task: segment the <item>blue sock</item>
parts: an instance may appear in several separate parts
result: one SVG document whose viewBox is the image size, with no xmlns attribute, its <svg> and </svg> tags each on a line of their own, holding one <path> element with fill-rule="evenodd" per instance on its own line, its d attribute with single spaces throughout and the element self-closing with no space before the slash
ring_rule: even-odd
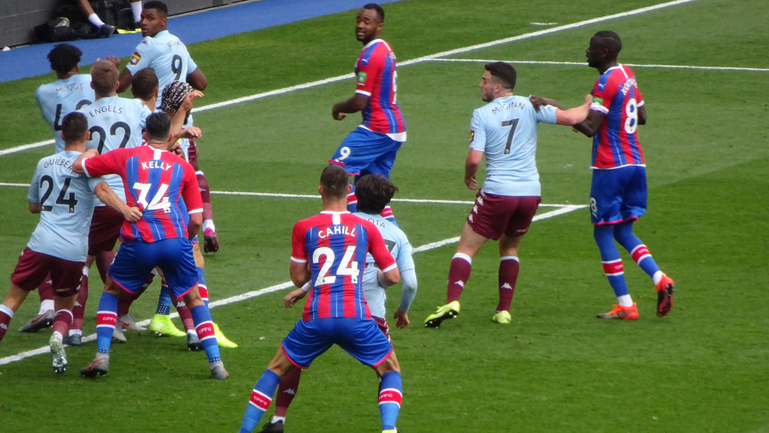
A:
<svg viewBox="0 0 769 433">
<path fill-rule="evenodd" d="M 280 377 L 269 369 L 265 371 L 254 387 L 250 400 L 245 412 L 239 433 L 251 433 L 258 424 L 261 418 L 270 405 L 276 389 L 280 381 Z"/>
<path fill-rule="evenodd" d="M 191 314 L 197 331 L 198 337 L 210 363 L 221 362 L 217 341 L 214 332 L 213 323 L 208 308 L 204 305 L 199 305 L 190 309 Z"/>
<path fill-rule="evenodd" d="M 381 379 L 379 397 L 379 407 L 383 430 L 394 430 L 402 400 L 402 387 L 401 376 L 399 372 L 392 371 L 384 374 Z"/>
<path fill-rule="evenodd" d="M 619 252 L 614 241 L 614 225 L 598 225 L 594 227 L 594 237 L 599 248 L 603 267 L 608 280 L 617 297 L 623 296 L 629 294 L 627 286 L 624 277 L 624 271 Z"/>
<path fill-rule="evenodd" d="M 204 273 L 203 268 L 197 267 L 197 271 L 199 280 L 198 284 L 200 292 L 206 308 L 208 308 L 209 304 L 207 285 L 204 278 Z M 202 288 L 205 288 L 205 296 L 203 296 L 203 292 Z"/>
<path fill-rule="evenodd" d="M 655 273 L 659 272 L 660 270 L 647 248 L 637 236 L 632 232 L 632 222 L 624 222 L 616 225 L 614 236 L 617 241 L 630 253 L 633 259 L 649 276 L 653 278 Z"/>
<path fill-rule="evenodd" d="M 160 293 L 156 310 L 156 314 L 163 315 L 169 315 L 172 302 L 168 286 L 165 280 L 162 280 Z"/>
<path fill-rule="evenodd" d="M 100 298 L 97 315 L 97 343 L 98 353 L 109 353 L 112 336 L 117 322 L 117 308 L 118 298 L 110 292 L 103 292 Z"/>
</svg>

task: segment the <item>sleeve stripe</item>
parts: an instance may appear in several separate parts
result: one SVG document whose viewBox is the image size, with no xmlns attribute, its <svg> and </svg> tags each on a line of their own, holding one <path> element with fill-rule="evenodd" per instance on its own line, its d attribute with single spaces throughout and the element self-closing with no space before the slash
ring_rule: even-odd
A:
<svg viewBox="0 0 769 433">
<path fill-rule="evenodd" d="M 298 259 L 292 256 L 290 257 L 291 261 L 298 263 L 307 263 L 307 260 Z"/>
<path fill-rule="evenodd" d="M 598 111 L 604 114 L 608 114 L 609 110 L 605 107 L 599 104 L 593 103 L 592 103 L 590 107 L 590 109 L 594 111 Z"/>
<path fill-rule="evenodd" d="M 86 175 L 86 176 L 91 177 L 91 176 L 88 171 L 85 163 L 89 158 L 86 158 L 81 161 L 81 165 L 83 170 Z"/>
<path fill-rule="evenodd" d="M 356 90 L 355 93 L 370 97 L 372 95 L 370 94 L 372 93 L 361 90 Z"/>
<path fill-rule="evenodd" d="M 202 213 L 203 211 L 202 207 L 197 209 L 190 210 L 189 209 L 187 213 L 190 214 Z"/>
<path fill-rule="evenodd" d="M 637 106 L 640 107 L 644 105 L 644 101 L 641 101 L 637 103 Z"/>
<path fill-rule="evenodd" d="M 393 264 L 385 269 L 382 270 L 383 273 L 387 272 L 396 268 L 397 268 L 397 263 L 393 263 Z"/>
</svg>

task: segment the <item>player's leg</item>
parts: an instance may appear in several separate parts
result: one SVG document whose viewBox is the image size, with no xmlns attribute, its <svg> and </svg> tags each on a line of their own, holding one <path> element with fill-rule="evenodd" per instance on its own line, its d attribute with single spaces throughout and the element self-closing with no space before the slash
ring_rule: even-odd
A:
<svg viewBox="0 0 769 433">
<path fill-rule="evenodd" d="M 77 296 L 82 276 L 83 262 L 74 262 L 61 259 L 52 260 L 51 273 L 55 295 L 54 301 L 56 313 L 53 322 L 53 330 L 49 342 L 52 366 L 55 373 L 62 374 L 67 370 L 67 358 L 64 349 L 63 339 L 72 324 L 73 318 L 72 310 Z"/>
<path fill-rule="evenodd" d="M 111 36 L 115 31 L 115 27 L 104 23 L 95 12 L 90 4 L 89 0 L 75 0 L 82 14 L 88 18 L 89 22 L 98 28 L 98 33 L 99 37 L 103 37 L 107 38 Z"/>
<path fill-rule="evenodd" d="M 82 325 L 84 316 L 85 306 L 87 301 L 89 288 L 88 284 L 89 268 L 90 265 L 87 261 L 83 266 L 81 270 L 80 288 L 79 289 L 72 310 L 73 320 L 67 335 L 65 337 L 63 343 L 72 346 L 80 346 L 82 338 Z"/>
<path fill-rule="evenodd" d="M 264 414 L 271 404 L 276 389 L 281 381 L 281 377 L 284 377 L 296 368 L 288 358 L 283 347 L 279 347 L 276 355 L 270 363 L 254 387 L 242 421 L 239 433 L 251 433 L 256 427 Z"/>
<path fill-rule="evenodd" d="M 175 296 L 172 291 L 170 294 L 172 302 L 176 309 L 180 319 L 185 329 L 187 338 L 187 348 L 191 351 L 198 351 L 203 349 L 203 347 L 198 336 L 190 310 L 182 298 Z M 198 285 L 198 289 L 200 290 L 200 285 Z"/>
<path fill-rule="evenodd" d="M 14 314 L 25 300 L 29 292 L 12 283 L 10 287 L 9 291 L 0 308 L 0 340 L 1 342 L 6 333 L 10 322 Z"/>
<path fill-rule="evenodd" d="M 374 367 L 381 379 L 379 386 L 379 398 L 378 400 L 383 433 L 391 432 L 395 432 L 395 427 L 400 408 L 402 401 L 402 383 L 399 364 L 394 349 L 385 361 Z"/>
<path fill-rule="evenodd" d="M 298 391 L 302 370 L 298 368 L 294 368 L 281 378 L 275 398 L 275 412 L 270 422 L 264 425 L 263 429 L 258 433 L 282 433 L 285 422 L 287 411 Z"/>
<path fill-rule="evenodd" d="M 38 288 L 38 292 L 40 300 L 40 306 L 38 314 L 31 319 L 19 329 L 19 332 L 27 332 L 31 333 L 36 332 L 43 328 L 50 327 L 52 324 L 54 313 L 54 293 L 52 285 L 51 276 L 48 274 Z"/>
<path fill-rule="evenodd" d="M 130 0 L 130 6 L 132 10 L 134 21 L 137 25 L 136 24 L 137 29 L 140 25 L 142 8 L 142 0 Z"/>
<path fill-rule="evenodd" d="M 172 305 L 172 301 L 168 284 L 164 277 L 161 281 L 161 287 L 155 314 L 148 325 L 148 330 L 160 336 L 184 337 L 186 334 L 175 327 L 170 318 L 170 310 Z M 162 277 L 162 271 L 159 272 Z"/>
<path fill-rule="evenodd" d="M 31 250 L 27 247 L 22 252 L 15 267 L 10 279 L 11 285 L 8 294 L 0 308 L 0 340 L 1 342 L 8 329 L 9 324 L 14 314 L 25 300 L 29 292 L 40 286 L 45 279 L 50 278 L 49 274 L 50 264 L 52 257 L 45 254 L 38 253 Z"/>
<path fill-rule="evenodd" d="M 212 208 L 210 190 L 209 184 L 204 174 L 199 167 L 197 146 L 193 138 L 188 140 L 189 145 L 185 149 L 186 158 L 193 167 L 195 171 L 203 203 L 203 220 L 204 242 L 204 251 L 207 253 L 211 252 L 213 253 L 217 252 L 219 248 L 219 244 L 215 226 L 213 220 Z"/>
<path fill-rule="evenodd" d="M 99 302 L 97 314 L 97 352 L 93 361 L 87 366 L 81 369 L 81 375 L 85 377 L 93 377 L 106 374 L 109 368 L 109 360 L 110 350 L 113 334 L 118 321 L 117 316 L 117 304 L 120 293 L 120 287 L 108 277 L 107 282 L 101 295 Z"/>
</svg>

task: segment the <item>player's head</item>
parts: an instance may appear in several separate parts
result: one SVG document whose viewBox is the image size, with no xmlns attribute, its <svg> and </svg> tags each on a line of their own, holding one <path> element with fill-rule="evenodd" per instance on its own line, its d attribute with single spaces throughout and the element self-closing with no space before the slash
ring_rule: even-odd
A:
<svg viewBox="0 0 769 433">
<path fill-rule="evenodd" d="M 149 115 L 146 119 L 146 125 L 144 131 L 144 137 L 148 144 L 163 144 L 167 145 L 169 144 L 171 120 L 165 113 L 156 112 Z"/>
<path fill-rule="evenodd" d="M 330 164 L 322 171 L 320 179 L 320 186 L 319 191 L 324 198 L 337 200 L 341 199 L 345 199 L 349 191 L 349 176 L 345 169 L 340 166 L 334 164 Z"/>
<path fill-rule="evenodd" d="M 482 100 L 485 102 L 490 102 L 502 95 L 513 91 L 516 83 L 516 72 L 513 66 L 504 62 L 493 62 L 485 65 L 485 71 L 480 84 L 482 91 Z"/>
<path fill-rule="evenodd" d="M 153 37 L 161 31 L 166 30 L 167 26 L 168 8 L 164 2 L 151 0 L 143 4 L 140 24 L 142 36 L 147 37 Z"/>
<path fill-rule="evenodd" d="M 88 136 L 88 123 L 86 118 L 81 112 L 71 112 L 62 118 L 61 127 L 61 131 L 62 137 L 65 143 L 65 149 L 80 145 L 84 146 Z"/>
<path fill-rule="evenodd" d="M 379 174 L 370 174 L 362 177 L 356 182 L 355 189 L 355 195 L 357 199 L 357 207 L 358 211 L 369 214 L 376 215 L 380 214 L 393 197 L 394 193 L 398 191 L 398 188 L 390 182 L 390 180 Z"/>
<path fill-rule="evenodd" d="M 158 90 L 159 84 L 157 76 L 154 69 L 148 67 L 141 70 L 132 76 L 131 91 L 134 97 L 146 101 L 150 100 L 158 96 Z"/>
<path fill-rule="evenodd" d="M 186 95 L 194 90 L 189 84 L 175 80 L 165 86 L 162 92 L 160 109 L 170 115 L 174 115 L 178 111 L 185 99 Z"/>
<path fill-rule="evenodd" d="M 92 79 L 91 86 L 94 90 L 97 96 L 104 97 L 116 95 L 119 74 L 117 69 L 112 62 L 104 60 L 95 62 L 92 67 L 90 73 Z"/>
<path fill-rule="evenodd" d="M 612 31 L 599 31 L 591 38 L 589 47 L 586 51 L 586 56 L 588 61 L 588 65 L 592 67 L 597 68 L 616 61 L 618 55 L 622 48 L 622 43 L 618 34 Z"/>
<path fill-rule="evenodd" d="M 77 72 L 78 68 L 78 64 L 81 59 L 82 54 L 81 50 L 74 46 L 66 43 L 62 43 L 54 47 L 49 53 L 47 57 L 51 65 L 51 69 L 55 71 L 58 76 L 66 75 L 71 72 Z"/>
<path fill-rule="evenodd" d="M 383 9 L 378 4 L 370 3 L 363 6 L 358 13 L 356 20 L 356 39 L 366 44 L 380 36 L 383 26 L 385 14 Z"/>
</svg>

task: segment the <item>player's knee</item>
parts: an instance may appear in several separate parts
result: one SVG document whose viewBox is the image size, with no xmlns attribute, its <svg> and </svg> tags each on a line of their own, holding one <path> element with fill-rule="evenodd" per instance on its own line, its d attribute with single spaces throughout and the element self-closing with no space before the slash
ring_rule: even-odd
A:
<svg viewBox="0 0 769 433">
<path fill-rule="evenodd" d="M 203 305 L 204 304 L 200 295 L 197 285 L 182 297 L 185 303 L 190 309 L 195 307 L 199 305 Z"/>
<path fill-rule="evenodd" d="M 381 375 L 385 374 L 389 372 L 400 372 L 400 366 L 394 351 L 392 351 L 388 357 L 380 366 L 381 368 L 377 369 Z"/>
</svg>

